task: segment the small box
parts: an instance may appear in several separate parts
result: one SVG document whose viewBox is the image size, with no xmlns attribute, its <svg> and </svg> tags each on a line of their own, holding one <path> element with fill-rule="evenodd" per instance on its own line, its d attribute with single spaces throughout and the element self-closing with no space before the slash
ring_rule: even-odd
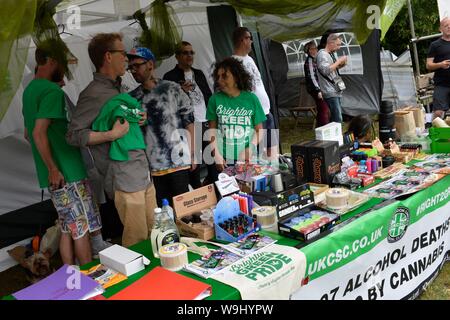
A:
<svg viewBox="0 0 450 320">
<path fill-rule="evenodd" d="M 363 188 L 375 182 L 375 178 L 372 174 L 368 174 L 360 173 L 356 176 L 362 180 L 361 184 Z"/>
<path fill-rule="evenodd" d="M 146 265 L 150 264 L 150 260 L 141 254 L 116 244 L 112 246 L 99 252 L 100 263 L 110 268 L 127 276 L 130 276 L 144 269 Z"/>
<path fill-rule="evenodd" d="M 176 223 L 181 235 L 207 240 L 214 238 L 214 227 L 200 223 L 186 223 L 181 220 L 184 217 L 192 214 L 196 212 L 213 207 L 217 203 L 217 199 L 213 183 L 209 185 L 205 186 L 183 194 L 177 196 L 173 198 L 173 203 L 176 216 Z"/>
<path fill-rule="evenodd" d="M 396 162 L 406 163 L 410 161 L 413 158 L 414 154 L 409 152 L 395 152 L 397 153 L 393 153 L 392 155 L 395 159 Z"/>
<path fill-rule="evenodd" d="M 363 152 L 369 157 L 373 157 L 378 155 L 378 152 L 376 148 L 361 148 L 361 146 L 358 150 L 358 151 Z"/>
<path fill-rule="evenodd" d="M 354 164 L 349 167 L 348 166 L 347 173 L 348 177 L 353 178 L 357 176 L 359 167 L 357 164 Z"/>
<path fill-rule="evenodd" d="M 329 186 L 325 184 L 321 184 L 309 183 L 308 184 L 310 188 L 312 192 L 313 191 L 314 198 L 316 203 L 325 199 L 325 191 L 329 189 Z"/>
<path fill-rule="evenodd" d="M 330 185 L 332 183 L 334 175 L 340 172 L 341 162 L 338 143 L 335 141 L 316 141 L 308 146 L 308 150 L 310 159 L 310 165 L 311 177 L 310 181 L 321 184 L 326 184 Z"/>
<path fill-rule="evenodd" d="M 256 192 L 263 191 L 267 191 L 268 189 L 269 184 L 268 182 L 269 180 L 267 176 L 263 175 L 259 175 L 251 178 L 252 182 L 252 187 L 253 187 L 252 191 L 258 191 Z"/>
<path fill-rule="evenodd" d="M 325 184 L 308 183 L 309 186 L 311 191 L 313 191 L 314 198 L 315 198 L 319 195 L 323 193 L 330 188 L 329 187 L 329 186 Z"/>
<path fill-rule="evenodd" d="M 343 146 L 342 124 L 340 123 L 335 122 L 331 122 L 326 125 L 316 128 L 315 131 L 316 140 L 335 141 L 339 142 L 339 146 Z"/>
<path fill-rule="evenodd" d="M 298 183 L 304 183 L 311 180 L 310 160 L 308 148 L 309 145 L 314 143 L 314 141 L 309 140 L 307 141 L 299 142 L 299 143 L 291 145 L 291 155 L 293 167 L 293 171 L 297 179 Z"/>
<path fill-rule="evenodd" d="M 321 233 L 333 227 L 340 219 L 338 215 L 315 206 L 313 193 L 310 189 L 308 184 L 305 184 L 284 192 L 278 195 L 278 202 L 277 209 L 279 234 L 285 236 L 303 241 L 307 241 L 316 237 Z M 317 219 L 318 211 L 325 213 Z M 296 228 L 304 222 L 305 227 Z M 314 212 L 311 210 L 317 210 Z"/>
</svg>

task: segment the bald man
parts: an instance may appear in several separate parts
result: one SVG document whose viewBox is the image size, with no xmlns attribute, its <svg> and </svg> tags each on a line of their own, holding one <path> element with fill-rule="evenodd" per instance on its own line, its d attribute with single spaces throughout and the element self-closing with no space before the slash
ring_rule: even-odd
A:
<svg viewBox="0 0 450 320">
<path fill-rule="evenodd" d="M 426 66 L 428 71 L 434 72 L 434 83 L 435 85 L 433 97 L 433 109 L 434 117 L 439 117 L 444 118 L 445 112 L 449 109 L 450 101 L 450 18 L 447 17 L 440 21 L 440 30 L 442 33 L 442 37 L 431 43 L 427 57 Z"/>
</svg>

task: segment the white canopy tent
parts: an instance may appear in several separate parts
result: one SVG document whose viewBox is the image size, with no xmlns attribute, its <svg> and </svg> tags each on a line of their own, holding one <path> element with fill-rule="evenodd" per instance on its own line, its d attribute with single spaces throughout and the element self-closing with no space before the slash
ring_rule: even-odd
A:
<svg viewBox="0 0 450 320">
<path fill-rule="evenodd" d="M 0 158 L 0 215 L 13 210 L 41 201 L 41 191 L 38 183 L 30 146 L 23 136 L 24 129 L 22 113 L 22 95 L 24 89 L 32 79 L 35 65 L 34 56 L 35 45 L 31 45 L 25 69 L 23 80 L 4 118 L 0 123 L 0 153 L 6 156 Z M 138 24 L 131 25 L 135 20 L 121 20 L 121 14 L 113 18 L 109 18 L 110 22 L 90 23 L 85 27 L 81 21 L 82 29 L 68 29 L 64 31 L 72 35 L 64 34 L 60 35 L 78 60 L 77 65 L 72 68 L 74 77 L 72 81 L 66 81 L 66 85 L 63 89 L 75 104 L 79 94 L 92 79 L 93 66 L 90 61 L 87 50 L 88 42 L 93 35 L 100 32 L 122 32 L 125 37 L 125 44 L 128 51 L 135 45 L 135 39 L 138 35 Z M 176 11 L 183 33 L 183 39 L 192 43 L 196 53 L 194 66 L 203 70 L 207 75 L 215 59 L 211 41 L 206 13 L 206 3 L 202 1 L 188 1 L 190 6 L 186 6 L 186 1 L 176 1 L 172 5 Z M 110 0 L 88 1 L 84 0 L 81 7 L 91 13 L 102 8 L 111 9 L 117 1 Z M 176 62 L 175 58 L 171 57 L 163 62 L 156 70 L 156 75 L 160 77 L 175 66 Z M 124 77 L 124 84 L 131 89 L 137 85 L 131 75 L 127 73 Z M 142 6 L 148 5 L 149 1 L 140 0 Z"/>
<path fill-rule="evenodd" d="M 92 79 L 92 73 L 94 69 L 90 61 L 87 51 L 88 42 L 93 35 L 100 32 L 122 32 L 125 37 L 124 42 L 127 49 L 133 47 L 139 34 L 139 25 L 130 16 L 139 9 L 148 7 L 154 0 L 50 0 L 55 3 L 59 3 L 57 7 L 57 13 L 54 17 L 56 23 L 65 25 L 64 31 L 61 36 L 78 60 L 77 64 L 71 69 L 75 79 L 67 82 L 64 90 L 75 104 L 79 94 Z M 9 212 L 40 202 L 42 197 L 38 182 L 30 145 L 23 137 L 22 96 L 24 89 L 32 79 L 35 65 L 34 56 L 34 45 L 30 45 L 26 65 L 22 81 L 4 117 L 0 122 L 0 152 L 3 156 L 0 160 L 0 217 Z M 206 75 L 210 76 L 212 64 L 216 61 L 217 53 L 213 45 L 217 39 L 211 38 L 207 12 L 207 7 L 227 4 L 227 1 L 191 0 L 169 1 L 176 14 L 179 26 L 182 31 L 182 39 L 192 43 L 196 53 L 194 66 L 203 70 Z M 333 15 L 334 20 L 327 21 L 327 27 L 341 29 L 351 28 L 352 9 L 344 8 Z M 300 31 L 322 20 L 319 14 L 322 8 L 315 8 L 315 15 L 309 15 L 305 12 L 301 16 L 308 17 L 302 24 L 297 24 L 295 28 Z M 160 77 L 175 66 L 176 58 L 172 57 L 162 62 L 156 71 L 156 75 Z M 277 17 L 264 16 L 260 17 L 264 24 L 274 23 L 275 36 L 287 30 L 281 26 L 275 25 L 279 22 Z M 129 73 L 124 78 L 124 82 L 130 90 L 137 85 Z M 279 63 L 270 60 L 271 66 L 259 65 L 270 70 Z M 255 23 L 259 19 L 252 17 L 247 22 Z M 262 57 L 261 64 L 269 63 L 266 57 Z M 0 270 L 2 269 L 1 264 L 2 251 L 0 248 Z M 44 199 L 48 199 L 48 193 L 44 191 Z M 80 13 L 79 26 L 77 18 L 76 13 Z M 316 36 L 321 35 L 318 28 Z M 209 83 L 212 87 L 212 78 Z M 79 7 L 69 7 L 74 5 Z"/>
</svg>

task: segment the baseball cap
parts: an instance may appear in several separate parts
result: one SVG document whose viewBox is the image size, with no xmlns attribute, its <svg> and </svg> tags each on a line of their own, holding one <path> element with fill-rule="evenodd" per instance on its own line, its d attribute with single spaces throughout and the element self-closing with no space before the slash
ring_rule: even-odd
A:
<svg viewBox="0 0 450 320">
<path fill-rule="evenodd" d="M 155 57 L 151 50 L 147 48 L 143 47 L 136 47 L 132 49 L 127 53 L 127 56 L 129 59 L 134 58 L 140 58 L 144 59 L 148 61 L 150 60 L 155 61 Z"/>
</svg>

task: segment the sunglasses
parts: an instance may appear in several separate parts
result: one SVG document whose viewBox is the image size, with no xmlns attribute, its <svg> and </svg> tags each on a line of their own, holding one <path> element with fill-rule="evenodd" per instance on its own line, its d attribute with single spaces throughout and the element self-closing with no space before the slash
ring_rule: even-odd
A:
<svg viewBox="0 0 450 320">
<path fill-rule="evenodd" d="M 108 50 L 108 52 L 113 53 L 120 53 L 125 57 L 127 57 L 126 51 L 124 50 Z"/>
<path fill-rule="evenodd" d="M 195 55 L 195 52 L 193 51 L 182 51 L 181 54 L 186 55 Z"/>
<path fill-rule="evenodd" d="M 142 65 L 146 64 L 148 62 L 146 61 L 139 63 L 129 64 L 127 70 L 132 71 L 132 70 L 136 70 Z"/>
</svg>

